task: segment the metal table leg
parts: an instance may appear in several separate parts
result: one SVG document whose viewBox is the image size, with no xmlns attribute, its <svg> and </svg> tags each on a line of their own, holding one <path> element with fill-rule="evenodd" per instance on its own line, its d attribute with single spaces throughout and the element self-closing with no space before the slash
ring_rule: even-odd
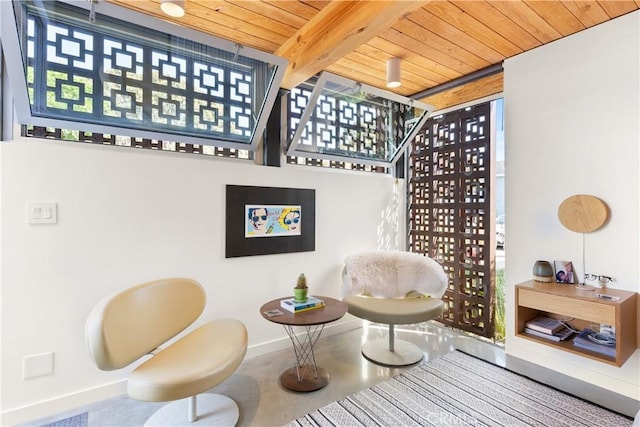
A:
<svg viewBox="0 0 640 427">
<path fill-rule="evenodd" d="M 329 374 L 325 369 L 317 366 L 314 352 L 315 346 L 324 328 L 324 324 L 305 326 L 305 334 L 296 335 L 292 325 L 283 325 L 292 343 L 296 360 L 296 365 L 282 373 L 281 378 L 281 384 L 286 388 L 290 390 L 304 392 L 315 391 L 327 385 L 329 380 Z"/>
</svg>

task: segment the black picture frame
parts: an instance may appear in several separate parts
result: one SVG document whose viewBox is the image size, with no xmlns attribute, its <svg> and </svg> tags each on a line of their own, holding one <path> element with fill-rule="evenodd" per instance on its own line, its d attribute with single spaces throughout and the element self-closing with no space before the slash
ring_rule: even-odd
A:
<svg viewBox="0 0 640 427">
<path fill-rule="evenodd" d="M 306 189 L 271 187 L 226 185 L 225 257 L 226 258 L 311 251 L 315 251 L 315 189 Z M 246 238 L 246 207 L 252 205 L 286 205 L 299 206 L 302 216 L 300 235 L 288 235 L 252 238 Z"/>
</svg>

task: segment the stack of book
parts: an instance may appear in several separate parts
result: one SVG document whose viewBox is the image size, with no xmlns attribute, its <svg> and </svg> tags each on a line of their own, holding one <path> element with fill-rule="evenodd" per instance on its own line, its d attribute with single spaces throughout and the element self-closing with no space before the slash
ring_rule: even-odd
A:
<svg viewBox="0 0 640 427">
<path fill-rule="evenodd" d="M 315 309 L 324 307 L 325 305 L 324 301 L 315 297 L 309 296 L 306 301 L 302 302 L 297 302 L 294 298 L 290 298 L 281 300 L 281 307 L 292 313 L 297 313 Z"/>
<path fill-rule="evenodd" d="M 615 335 L 607 335 L 608 339 L 604 340 L 598 335 L 605 335 L 603 334 L 598 334 L 594 331 L 588 328 L 585 328 L 577 335 L 573 341 L 574 347 L 595 352 L 610 357 L 615 358 L 616 356 Z"/>
<path fill-rule="evenodd" d="M 561 341 L 567 339 L 574 333 L 573 329 L 569 327 L 559 320 L 543 316 L 539 316 L 525 323 L 525 332 L 532 335 L 554 341 Z"/>
</svg>

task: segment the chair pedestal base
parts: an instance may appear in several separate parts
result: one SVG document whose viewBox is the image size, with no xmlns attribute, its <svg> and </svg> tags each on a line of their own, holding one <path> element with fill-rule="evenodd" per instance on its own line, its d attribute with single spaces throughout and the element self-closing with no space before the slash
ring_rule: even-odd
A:
<svg viewBox="0 0 640 427">
<path fill-rule="evenodd" d="M 375 339 L 366 342 L 361 349 L 363 356 L 372 362 L 388 366 L 404 366 L 416 364 L 423 359 L 423 351 L 417 346 L 411 342 L 396 339 L 393 344 L 394 351 L 389 350 L 389 343 L 387 339 Z"/>
<path fill-rule="evenodd" d="M 239 410 L 237 404 L 231 399 L 225 396 L 217 394 L 202 393 L 197 396 L 197 419 L 189 424 L 188 417 L 189 404 L 188 399 L 184 399 L 170 403 L 156 412 L 146 421 L 145 426 L 235 426 L 239 418 Z"/>
</svg>

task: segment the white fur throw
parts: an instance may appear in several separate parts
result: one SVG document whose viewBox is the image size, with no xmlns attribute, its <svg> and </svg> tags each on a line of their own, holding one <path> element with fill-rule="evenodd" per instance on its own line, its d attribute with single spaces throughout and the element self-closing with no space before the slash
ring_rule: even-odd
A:
<svg viewBox="0 0 640 427">
<path fill-rule="evenodd" d="M 447 285 L 448 279 L 441 265 L 432 259 L 416 253 L 395 251 L 379 251 L 377 252 L 367 252 L 349 256 L 345 258 L 345 266 L 343 272 L 343 281 L 342 296 L 353 295 L 364 295 L 389 298 L 402 297 L 413 291 L 439 298 L 443 295 Z"/>
</svg>

